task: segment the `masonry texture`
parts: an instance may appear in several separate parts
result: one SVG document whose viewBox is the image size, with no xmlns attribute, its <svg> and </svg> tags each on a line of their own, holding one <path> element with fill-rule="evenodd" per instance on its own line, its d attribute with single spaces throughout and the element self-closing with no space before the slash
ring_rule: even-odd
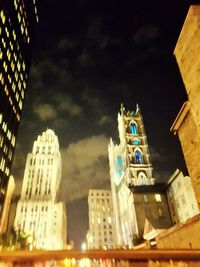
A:
<svg viewBox="0 0 200 267">
<path fill-rule="evenodd" d="M 162 248 L 169 249 L 177 249 L 177 248 L 181 249 L 185 248 L 190 249 L 199 249 L 200 247 L 200 230 L 199 232 L 200 226 L 200 215 L 196 215 L 196 216 L 190 219 L 184 224 L 179 224 L 171 228 L 165 232 L 157 236 L 156 240 L 157 242 L 157 248 L 160 249 L 164 249 Z"/>
<path fill-rule="evenodd" d="M 192 182 L 199 207 L 200 207 L 200 168 L 199 164 L 200 160 L 200 110 L 199 106 L 200 104 L 200 34 L 200 5 L 196 6 L 191 6 L 188 13 L 181 32 L 174 52 L 182 77 L 188 97 L 188 111 L 181 118 L 181 113 L 177 118 L 174 125 L 172 130 L 178 133 L 189 174 L 192 180 Z"/>
</svg>

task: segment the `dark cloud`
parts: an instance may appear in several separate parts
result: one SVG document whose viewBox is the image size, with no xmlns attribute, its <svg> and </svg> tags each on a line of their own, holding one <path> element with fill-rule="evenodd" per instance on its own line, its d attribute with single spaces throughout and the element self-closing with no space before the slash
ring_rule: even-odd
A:
<svg viewBox="0 0 200 267">
<path fill-rule="evenodd" d="M 136 44 L 138 45 L 148 43 L 153 41 L 158 37 L 160 33 L 159 29 L 156 25 L 152 25 L 148 24 L 150 25 L 144 25 L 142 26 L 138 29 L 136 31 L 133 35 L 133 39 Z"/>
<path fill-rule="evenodd" d="M 51 105 L 47 103 L 43 103 L 39 104 L 35 104 L 33 107 L 33 113 L 37 115 L 40 120 L 45 122 L 56 119 L 58 115 L 55 108 Z"/>
</svg>

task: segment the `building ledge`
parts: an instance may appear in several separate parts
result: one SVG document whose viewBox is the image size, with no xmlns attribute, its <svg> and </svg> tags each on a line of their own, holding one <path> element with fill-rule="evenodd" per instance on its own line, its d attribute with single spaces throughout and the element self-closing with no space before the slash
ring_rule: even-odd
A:
<svg viewBox="0 0 200 267">
<path fill-rule="evenodd" d="M 140 185 L 136 186 L 132 185 L 129 185 L 129 189 L 134 193 L 152 193 L 152 192 L 154 193 L 165 192 L 166 184 L 164 183 L 157 183 L 153 185 Z"/>
<path fill-rule="evenodd" d="M 170 129 L 171 133 L 172 131 L 175 135 L 179 129 L 180 129 L 181 125 L 190 109 L 190 105 L 188 101 L 186 101 L 182 106 L 180 110 L 171 127 Z"/>
</svg>

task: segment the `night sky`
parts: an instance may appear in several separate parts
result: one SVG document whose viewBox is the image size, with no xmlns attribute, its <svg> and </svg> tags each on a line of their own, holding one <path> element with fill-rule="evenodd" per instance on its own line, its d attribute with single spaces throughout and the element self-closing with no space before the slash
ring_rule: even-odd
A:
<svg viewBox="0 0 200 267">
<path fill-rule="evenodd" d="M 183 169 L 186 175 L 186 170 L 178 138 L 172 134 L 169 130 L 181 106 L 186 99 L 186 95 L 173 52 L 190 4 L 196 2 L 180 0 L 152 1 L 82 0 L 70 1 L 62 0 L 43 0 L 40 12 L 40 23 L 38 28 L 37 37 L 24 109 L 19 132 L 13 171 L 17 185 L 15 194 L 19 195 L 21 191 L 21 185 L 27 152 L 31 152 L 33 143 L 37 136 L 48 128 L 53 129 L 59 139 L 62 158 L 62 199 L 66 202 L 68 221 L 68 239 L 74 239 L 77 245 L 83 241 L 88 228 L 87 195 L 90 188 L 110 188 L 107 146 L 111 136 L 115 142 L 119 144 L 118 135 L 117 115 L 122 101 L 127 110 L 135 110 L 137 102 L 140 107 L 143 115 L 154 171 L 154 177 L 159 181 L 165 182 L 177 168 Z"/>
</svg>

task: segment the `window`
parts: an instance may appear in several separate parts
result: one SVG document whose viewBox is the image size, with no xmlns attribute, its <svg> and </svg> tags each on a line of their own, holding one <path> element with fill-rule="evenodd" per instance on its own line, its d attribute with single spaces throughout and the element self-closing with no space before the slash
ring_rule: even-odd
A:
<svg viewBox="0 0 200 267">
<path fill-rule="evenodd" d="M 143 172 L 139 172 L 138 176 L 138 180 L 140 181 L 138 181 L 140 185 L 144 185 L 147 184 L 148 181 L 147 178 L 146 174 Z"/>
<path fill-rule="evenodd" d="M 159 217 L 163 217 L 163 211 L 160 207 L 158 210 Z"/>
<path fill-rule="evenodd" d="M 133 135 L 136 135 L 137 133 L 137 128 L 135 123 L 133 122 L 131 122 L 130 126 L 130 130 Z"/>
<path fill-rule="evenodd" d="M 142 154 L 139 150 L 136 150 L 135 153 L 135 162 L 136 164 L 140 164 L 143 163 L 143 159 Z"/>
<path fill-rule="evenodd" d="M 159 194 L 155 194 L 155 198 L 157 202 L 161 202 L 161 195 Z"/>
<path fill-rule="evenodd" d="M 106 219 L 108 219 L 108 223 L 111 224 L 112 222 L 112 220 L 110 216 Z"/>
<path fill-rule="evenodd" d="M 148 201 L 148 196 L 146 195 L 144 195 L 144 202 L 147 203 Z"/>
</svg>

